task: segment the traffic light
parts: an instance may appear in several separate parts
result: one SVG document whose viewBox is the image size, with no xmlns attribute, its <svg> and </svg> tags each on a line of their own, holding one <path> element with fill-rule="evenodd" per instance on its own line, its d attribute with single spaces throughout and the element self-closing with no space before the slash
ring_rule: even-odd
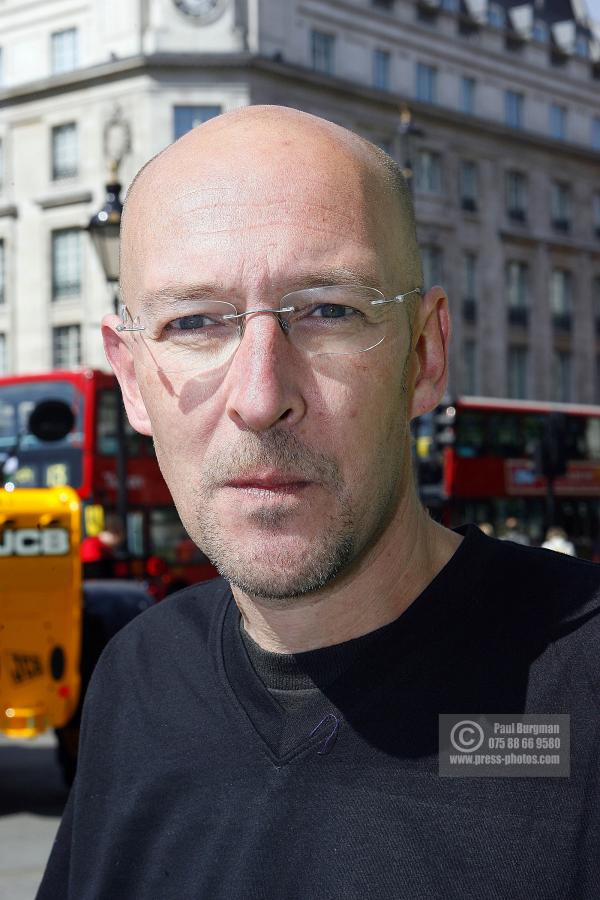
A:
<svg viewBox="0 0 600 900">
<path fill-rule="evenodd" d="M 446 449 L 454 443 L 454 426 L 456 409 L 448 403 L 442 403 L 434 410 L 421 416 L 412 422 L 414 458 L 421 501 L 432 510 L 440 506 L 444 497 L 444 454 Z"/>
<path fill-rule="evenodd" d="M 538 450 L 537 469 L 550 481 L 566 474 L 568 461 L 566 440 L 567 418 L 565 414 L 557 412 L 552 412 L 546 417 Z"/>
</svg>

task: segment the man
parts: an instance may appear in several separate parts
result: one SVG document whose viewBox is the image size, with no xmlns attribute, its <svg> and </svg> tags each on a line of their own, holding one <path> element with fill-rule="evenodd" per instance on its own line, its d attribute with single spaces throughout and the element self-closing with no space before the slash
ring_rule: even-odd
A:
<svg viewBox="0 0 600 900">
<path fill-rule="evenodd" d="M 562 527 L 556 526 L 552 526 L 547 529 L 544 541 L 541 546 L 546 549 L 548 549 L 571 556 L 575 556 L 575 546 L 568 538 L 566 531 Z"/>
<path fill-rule="evenodd" d="M 105 319 L 104 339 L 133 427 L 153 436 L 160 465 L 188 532 L 225 578 L 187 589 L 139 617 L 113 640 L 99 664 L 85 705 L 79 770 L 38 898 L 166 900 L 172 898 L 307 900 L 311 898 L 592 898 L 598 889 L 598 572 L 594 566 L 491 540 L 473 526 L 455 534 L 430 521 L 417 499 L 410 458 L 409 419 L 435 407 L 446 387 L 448 302 L 440 286 L 421 294 L 422 279 L 409 196 L 395 165 L 375 147 L 333 124 L 290 109 L 254 107 L 224 115 L 194 130 L 149 163 L 129 191 L 122 235 L 122 318 Z M 571 777 L 447 778 L 438 774 L 438 715 L 570 714 L 572 750 Z"/>
<path fill-rule="evenodd" d="M 522 528 L 521 524 L 518 518 L 510 515 L 505 522 L 504 532 L 502 538 L 525 546 L 529 546 L 531 542 L 528 536 Z"/>
</svg>

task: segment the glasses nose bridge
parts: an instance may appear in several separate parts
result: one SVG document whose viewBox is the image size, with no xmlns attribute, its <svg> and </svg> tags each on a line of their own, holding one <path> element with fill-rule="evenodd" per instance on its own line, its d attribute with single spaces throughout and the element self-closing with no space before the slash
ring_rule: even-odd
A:
<svg viewBox="0 0 600 900">
<path fill-rule="evenodd" d="M 253 308 L 237 314 L 231 318 L 236 320 L 238 324 L 240 332 L 240 341 L 244 336 L 247 324 L 250 317 L 266 314 L 273 315 L 277 321 L 282 332 L 287 336 L 290 330 L 290 323 L 284 317 L 286 313 L 294 311 L 292 307 L 285 307 L 281 308 Z"/>
</svg>

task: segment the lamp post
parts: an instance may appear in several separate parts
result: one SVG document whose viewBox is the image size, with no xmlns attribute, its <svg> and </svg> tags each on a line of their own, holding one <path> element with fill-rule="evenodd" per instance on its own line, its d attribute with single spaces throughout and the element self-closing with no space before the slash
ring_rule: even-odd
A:
<svg viewBox="0 0 600 900">
<path fill-rule="evenodd" d="M 119 302 L 117 285 L 119 278 L 119 240 L 121 217 L 123 208 L 120 198 L 121 185 L 117 180 L 117 163 L 111 163 L 110 181 L 106 185 L 106 196 L 104 206 L 90 220 L 88 228 L 92 242 L 100 261 L 107 281 L 113 289 L 114 310 L 117 315 Z"/>
<path fill-rule="evenodd" d="M 403 103 L 400 109 L 400 120 L 398 128 L 398 133 L 400 140 L 400 152 L 401 168 L 411 194 L 414 194 L 414 185 L 413 148 L 414 138 L 419 137 L 423 135 L 423 131 L 413 124 L 412 113 L 407 103 Z"/>
<path fill-rule="evenodd" d="M 103 269 L 106 280 L 113 293 L 113 306 L 115 314 L 119 314 L 119 238 L 121 218 L 123 206 L 120 198 L 121 184 L 117 181 L 118 162 L 112 162 L 110 168 L 110 177 L 106 187 L 105 205 L 91 218 L 87 229 Z M 128 508 L 127 483 L 127 449 L 125 427 L 125 415 L 121 397 L 117 393 L 116 416 L 117 447 L 116 460 L 117 492 L 117 513 L 123 528 L 123 541 L 118 552 L 124 557 L 128 556 L 127 516 Z"/>
</svg>

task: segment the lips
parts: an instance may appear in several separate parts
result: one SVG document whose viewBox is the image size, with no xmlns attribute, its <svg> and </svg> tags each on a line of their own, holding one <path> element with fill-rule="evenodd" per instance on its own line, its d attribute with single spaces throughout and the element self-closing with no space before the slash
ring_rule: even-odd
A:
<svg viewBox="0 0 600 900">
<path fill-rule="evenodd" d="M 306 487 L 311 483 L 303 477 L 299 475 L 279 472 L 270 472 L 265 471 L 261 472 L 251 473 L 230 480 L 226 482 L 225 487 L 247 490 L 258 490 L 276 492 L 285 492 L 296 491 Z"/>
</svg>

